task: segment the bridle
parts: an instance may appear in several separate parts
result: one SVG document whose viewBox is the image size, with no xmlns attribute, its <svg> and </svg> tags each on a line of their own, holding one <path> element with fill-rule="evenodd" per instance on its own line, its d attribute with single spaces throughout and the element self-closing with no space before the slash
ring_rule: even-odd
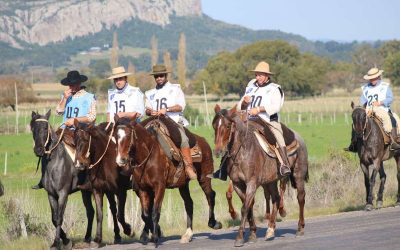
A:
<svg viewBox="0 0 400 250">
<path fill-rule="evenodd" d="M 352 125 L 353 129 L 355 132 L 357 137 L 363 136 L 362 137 L 363 141 L 366 141 L 371 133 L 371 130 L 366 134 L 368 122 L 368 116 L 366 113 L 365 122 L 363 128 L 361 132 L 357 131 L 354 125 L 354 122 Z M 357 107 L 353 110 L 360 109 L 364 112 L 365 112 L 365 109 L 362 107 Z"/>
<path fill-rule="evenodd" d="M 131 134 L 130 141 L 128 149 L 129 151 L 134 143 L 136 147 L 136 142 L 138 138 L 137 135 L 136 131 L 134 127 L 135 126 L 119 125 L 117 126 L 117 130 L 120 129 L 124 129 L 126 128 L 131 129 Z M 137 164 L 133 167 L 138 168 L 142 166 L 147 162 L 151 155 L 153 151 L 154 147 L 155 144 L 153 143 L 148 155 L 146 157 L 140 164 Z M 133 141 L 133 139 L 135 139 L 135 143 Z"/>
<path fill-rule="evenodd" d="M 47 145 L 50 141 L 51 133 L 51 127 L 47 119 L 39 118 L 40 119 L 36 119 L 35 122 L 46 122 L 48 126 L 47 136 L 46 141 L 44 144 L 44 148 L 46 149 Z M 62 130 L 62 131 L 57 142 L 53 147 L 48 150 L 45 150 L 45 154 L 46 154 L 50 155 L 53 150 L 58 146 L 61 141 L 64 134 L 65 128 L 65 126 Z"/>
</svg>

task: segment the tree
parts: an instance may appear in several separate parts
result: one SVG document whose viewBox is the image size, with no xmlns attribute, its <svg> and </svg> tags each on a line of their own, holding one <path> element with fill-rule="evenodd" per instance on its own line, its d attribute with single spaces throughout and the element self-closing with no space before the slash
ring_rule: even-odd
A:
<svg viewBox="0 0 400 250">
<path fill-rule="evenodd" d="M 392 41 L 385 42 L 379 49 L 379 53 L 382 57 L 386 59 L 388 57 L 400 51 L 400 40 L 390 40 Z"/>
<path fill-rule="evenodd" d="M 117 33 L 115 31 L 113 34 L 113 44 L 111 49 L 110 58 L 110 67 L 113 68 L 117 67 L 118 65 L 118 49 L 119 49 Z"/>
<path fill-rule="evenodd" d="M 1 91 L 0 100 L 0 105 L 6 107 L 10 106 L 15 112 L 15 83 L 17 87 L 18 101 L 20 103 L 27 102 L 31 103 L 37 101 L 36 97 L 32 94 L 33 90 L 31 84 L 25 82 L 21 79 L 14 76 L 9 75 L 5 75 L 0 77 L 0 93 Z"/>
<path fill-rule="evenodd" d="M 157 64 L 158 62 L 158 41 L 154 34 L 151 39 L 151 60 L 152 66 Z"/>
<path fill-rule="evenodd" d="M 400 86 L 400 51 L 396 53 L 391 55 L 386 59 L 384 64 L 385 74 L 384 76 L 390 78 L 392 84 L 395 85 Z"/>
<path fill-rule="evenodd" d="M 135 68 L 134 64 L 130 61 L 129 60 L 128 68 L 127 72 L 133 73 L 127 77 L 128 83 L 129 83 L 133 86 L 137 86 L 136 75 Z"/>
<path fill-rule="evenodd" d="M 375 67 L 381 67 L 379 66 L 383 64 L 383 57 L 379 54 L 377 49 L 372 48 L 369 44 L 364 44 L 359 47 L 356 50 L 353 54 L 352 58 L 352 62 L 355 66 L 355 74 L 360 76 L 360 77 L 366 73 L 370 68 Z"/>
<path fill-rule="evenodd" d="M 179 40 L 177 65 L 177 74 L 178 82 L 184 89 L 186 86 L 186 41 L 185 34 L 181 32 Z"/>
<path fill-rule="evenodd" d="M 167 51 L 166 50 L 163 56 L 164 65 L 166 66 L 167 70 L 168 71 L 172 72 L 170 73 L 170 77 L 168 78 L 173 79 L 173 68 L 171 58 L 171 54 Z"/>
</svg>

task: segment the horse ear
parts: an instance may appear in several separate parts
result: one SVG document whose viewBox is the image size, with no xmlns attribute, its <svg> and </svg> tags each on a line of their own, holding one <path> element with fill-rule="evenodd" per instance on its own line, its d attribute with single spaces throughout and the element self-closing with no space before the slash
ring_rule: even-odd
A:
<svg viewBox="0 0 400 250">
<path fill-rule="evenodd" d="M 47 113 L 46 112 L 45 116 L 48 121 L 51 114 L 51 109 L 49 109 Z"/>
<path fill-rule="evenodd" d="M 354 109 L 354 103 L 355 102 L 351 101 L 351 108 Z"/>
<path fill-rule="evenodd" d="M 32 119 L 37 116 L 37 113 L 34 111 L 32 111 L 31 117 Z"/>
<path fill-rule="evenodd" d="M 221 108 L 217 103 L 214 108 L 215 113 L 216 113 L 220 112 Z"/>
<path fill-rule="evenodd" d="M 237 104 L 236 104 L 231 108 L 229 113 L 231 114 L 236 113 L 237 109 Z"/>
<path fill-rule="evenodd" d="M 74 127 L 77 128 L 78 128 L 79 122 L 75 117 L 74 119 Z"/>
<path fill-rule="evenodd" d="M 119 117 L 117 113 L 115 113 L 114 116 L 114 122 L 117 123 L 119 119 Z"/>
</svg>

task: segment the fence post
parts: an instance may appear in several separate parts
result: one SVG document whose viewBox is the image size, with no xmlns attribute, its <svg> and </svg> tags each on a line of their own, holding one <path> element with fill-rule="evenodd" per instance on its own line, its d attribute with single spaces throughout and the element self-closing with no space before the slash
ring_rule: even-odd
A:
<svg viewBox="0 0 400 250">
<path fill-rule="evenodd" d="M 4 177 L 7 173 L 7 153 L 6 151 L 5 156 L 4 171 Z"/>
</svg>

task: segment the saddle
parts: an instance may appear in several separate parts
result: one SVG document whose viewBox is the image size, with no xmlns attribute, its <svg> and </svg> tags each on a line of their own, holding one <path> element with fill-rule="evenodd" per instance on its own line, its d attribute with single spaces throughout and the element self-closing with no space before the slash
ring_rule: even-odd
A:
<svg viewBox="0 0 400 250">
<path fill-rule="evenodd" d="M 179 162 L 183 163 L 183 158 L 180 149 L 180 145 L 182 140 L 177 126 L 173 120 L 166 116 L 162 116 L 158 117 L 152 117 L 147 119 L 142 123 L 147 130 L 156 135 L 158 141 L 169 159 Z M 189 145 L 191 150 L 192 162 L 202 162 L 202 153 L 196 139 L 195 135 L 185 128 L 184 129 L 186 134 L 189 140 Z M 183 166 L 181 163 L 179 166 Z"/>
<path fill-rule="evenodd" d="M 258 117 L 254 119 L 251 119 L 261 126 L 253 132 L 254 133 L 260 145 L 263 149 L 270 157 L 274 158 L 278 158 L 280 157 L 277 151 L 277 142 L 275 137 L 270 128 L 270 125 L 260 118 Z M 295 138 L 295 133 L 285 125 L 281 123 L 282 130 L 285 143 L 287 149 L 288 157 L 294 155 L 299 147 L 299 143 Z"/>
<path fill-rule="evenodd" d="M 389 134 L 385 130 L 384 132 L 383 126 L 383 122 L 381 118 L 380 118 L 372 111 L 367 114 L 367 116 L 373 119 L 376 123 L 380 129 L 381 132 L 384 139 L 384 144 L 386 145 L 391 143 L 391 138 Z"/>
</svg>

